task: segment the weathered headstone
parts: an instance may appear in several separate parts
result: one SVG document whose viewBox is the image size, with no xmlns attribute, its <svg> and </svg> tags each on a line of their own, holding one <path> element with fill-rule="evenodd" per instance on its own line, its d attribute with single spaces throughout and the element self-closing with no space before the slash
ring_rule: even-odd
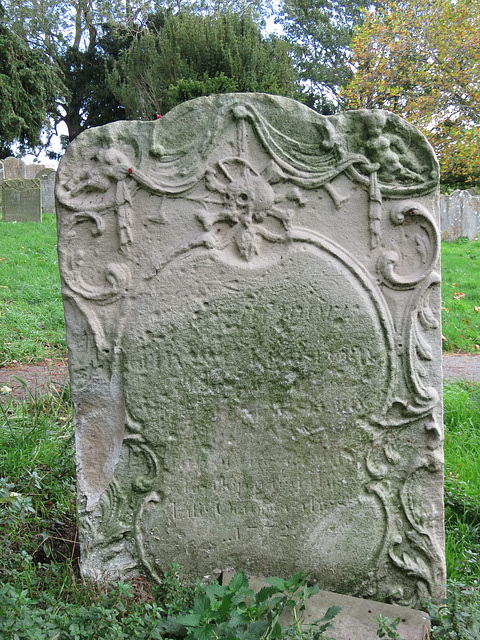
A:
<svg viewBox="0 0 480 640">
<path fill-rule="evenodd" d="M 388 112 L 356 111 L 327 118 L 289 99 L 259 94 L 235 94 L 203 98 L 181 105 L 156 122 L 119 122 L 83 132 L 70 146 L 60 164 L 57 191 L 59 250 L 77 438 L 80 537 L 83 573 L 98 580 L 145 572 L 158 581 L 168 562 L 179 561 L 190 574 L 203 575 L 215 569 L 239 566 L 256 575 L 289 574 L 303 568 L 325 589 L 416 606 L 422 597 L 442 597 L 445 574 L 443 543 L 441 360 L 439 276 L 438 167 L 429 144 L 415 128 Z"/>
<path fill-rule="evenodd" d="M 3 162 L 1 160 L 0 162 L 0 213 L 1 215 L 2 207 L 2 182 L 4 178 Z"/>
<path fill-rule="evenodd" d="M 37 173 L 35 177 L 41 180 L 42 208 L 44 213 L 51 213 L 55 211 L 55 196 L 54 191 L 56 175 L 56 171 L 53 169 L 44 167 Z"/>
<path fill-rule="evenodd" d="M 37 163 L 33 163 L 35 164 L 25 164 L 25 178 L 30 179 L 35 179 L 37 176 L 38 172 L 45 168 L 43 164 Z"/>
<path fill-rule="evenodd" d="M 4 179 L 22 179 L 26 178 L 26 166 L 24 162 L 20 159 L 11 156 L 4 159 Z"/>
<path fill-rule="evenodd" d="M 442 239 L 446 241 L 454 241 L 463 236 L 473 241 L 479 237 L 480 233 L 480 197 L 471 190 L 457 190 L 449 195 L 442 195 L 440 198 L 440 219 L 442 235 Z"/>
<path fill-rule="evenodd" d="M 42 222 L 42 218 L 40 180 L 16 179 L 10 179 L 2 181 L 2 205 L 3 221 Z"/>
</svg>

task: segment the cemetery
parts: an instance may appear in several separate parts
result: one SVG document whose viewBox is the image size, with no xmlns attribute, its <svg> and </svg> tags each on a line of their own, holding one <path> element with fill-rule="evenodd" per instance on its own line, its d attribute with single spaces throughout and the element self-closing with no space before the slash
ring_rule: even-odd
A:
<svg viewBox="0 0 480 640">
<path fill-rule="evenodd" d="M 480 640 L 480 172 L 477 159 L 480 8 L 466 0 L 318 3 L 194 3 L 170 7 L 150 2 L 105 6 L 95 3 L 66 4 L 63 17 L 48 10 L 38 21 L 28 3 L 0 0 L 0 638 L 16 640 L 177 640 Z"/>
<path fill-rule="evenodd" d="M 292 100 L 259 94 L 230 94 L 185 103 L 160 121 L 116 123 L 86 132 L 68 149 L 58 169 L 57 198 L 58 245 L 76 436 L 79 556 L 82 577 L 97 583 L 144 580 L 161 587 L 173 560 L 190 580 L 207 575 L 219 578 L 223 591 L 210 592 L 222 601 L 243 588 L 246 594 L 307 591 L 310 597 L 301 621 L 307 626 L 320 619 L 336 640 L 373 640 L 382 626 L 405 640 L 425 640 L 432 624 L 424 608 L 445 598 L 446 570 L 443 525 L 443 467 L 438 164 L 421 134 L 394 114 L 364 110 L 333 117 L 319 116 Z M 410 141 L 402 156 L 390 145 L 400 139 Z M 293 618 L 279 617 L 286 630 Z M 305 587 L 303 574 L 318 587 Z"/>
<path fill-rule="evenodd" d="M 38 164 L 27 164 L 17 157 L 6 157 L 0 164 L 0 204 L 1 220 L 6 221 L 29 222 L 42 222 L 42 213 L 46 212 L 51 213 L 55 211 L 54 190 L 56 171 Z"/>
</svg>

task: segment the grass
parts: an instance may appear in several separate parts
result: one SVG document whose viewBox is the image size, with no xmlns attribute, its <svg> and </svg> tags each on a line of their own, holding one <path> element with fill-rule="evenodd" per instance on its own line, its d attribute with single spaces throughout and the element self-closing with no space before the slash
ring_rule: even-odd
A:
<svg viewBox="0 0 480 640">
<path fill-rule="evenodd" d="M 28 223 L 0 222 L 0 367 L 17 362 L 25 363 L 66 357 L 65 331 L 56 246 L 56 226 L 54 214 L 44 214 L 42 223 Z"/>
<path fill-rule="evenodd" d="M 54 214 L 44 214 L 42 224 L 30 223 L 0 222 L 0 366 L 8 366 L 17 362 L 28 363 L 54 359 L 63 359 L 66 355 L 65 331 L 58 270 L 56 226 Z M 445 351 L 480 352 L 480 240 L 473 242 L 463 239 L 450 243 L 442 242 L 442 327 Z"/>
<path fill-rule="evenodd" d="M 445 476 L 446 529 L 447 533 L 446 543 L 448 575 L 453 579 L 474 586 L 480 586 L 480 385 L 465 381 L 460 381 L 453 383 L 449 382 L 444 384 L 445 440 Z"/>
<path fill-rule="evenodd" d="M 444 351 L 480 352 L 480 240 L 471 243 L 465 238 L 461 238 L 455 242 L 450 243 L 442 242 L 442 330 L 444 338 Z"/>
<path fill-rule="evenodd" d="M 120 583 L 100 588 L 84 581 L 78 572 L 76 534 L 74 444 L 72 414 L 68 393 L 29 398 L 25 403 L 0 405 L 0 637 L 34 640 L 88 638 L 102 640 L 126 638 L 175 638 L 173 620 L 185 622 L 181 633 L 193 633 L 187 637 L 204 637 L 208 640 L 215 635 L 194 636 L 201 626 L 228 624 L 238 612 L 245 591 L 233 594 L 221 592 L 212 594 L 203 619 L 192 617 L 192 611 L 198 609 L 205 587 L 184 578 L 179 567 L 174 567 L 166 574 L 162 585 L 153 587 L 146 582 Z M 441 607 L 429 607 L 437 628 L 431 639 L 476 640 L 480 637 L 480 474 L 479 448 L 480 385 L 467 382 L 445 383 L 445 424 L 447 565 L 449 580 L 449 597 Z M 283 631 L 282 638 L 314 638 L 313 629 L 301 635 L 293 629 Z M 222 609 L 224 618 L 219 621 L 215 601 Z M 221 604 L 226 597 L 229 609 Z M 333 629 L 325 634 L 334 637 Z"/>
<path fill-rule="evenodd" d="M 22 404 L 0 405 L 0 636 L 14 640 L 65 640 L 85 638 L 104 640 L 127 638 L 176 638 L 174 627 L 166 632 L 165 621 L 192 611 L 204 591 L 200 584 L 186 581 L 179 567 L 173 566 L 160 586 L 150 586 L 146 582 L 120 583 L 101 589 L 84 581 L 78 570 L 78 546 L 76 539 L 74 442 L 71 405 L 66 393 L 31 398 Z M 436 626 L 431 639 L 472 640 L 480 639 L 480 385 L 468 382 L 448 382 L 444 387 L 446 491 L 446 549 L 449 592 L 447 600 L 439 607 L 429 607 Z M 46 215 L 43 225 L 32 223 L 1 223 L 0 260 L 0 365 L 65 357 L 65 343 L 63 317 L 57 269 L 55 222 L 53 215 Z M 442 290 L 444 349 L 476 352 L 479 343 L 480 299 L 480 243 L 460 242 L 443 245 L 443 277 Z M 225 599 L 241 604 L 236 595 L 216 593 L 210 602 L 222 607 Z M 181 632 L 208 638 L 214 635 L 200 635 L 199 624 L 183 628 Z M 214 607 L 209 613 L 208 624 L 217 624 Z M 301 637 L 296 629 L 283 637 Z M 195 618 L 186 616 L 192 625 Z"/>
</svg>

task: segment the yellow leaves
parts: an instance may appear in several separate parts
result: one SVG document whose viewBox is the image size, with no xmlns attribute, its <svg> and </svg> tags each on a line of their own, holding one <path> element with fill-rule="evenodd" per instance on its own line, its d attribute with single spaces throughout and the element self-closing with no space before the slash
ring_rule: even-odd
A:
<svg viewBox="0 0 480 640">
<path fill-rule="evenodd" d="M 480 313 L 480 308 L 479 306 L 475 306 L 474 308 L 474 312 L 479 313 Z"/>
<path fill-rule="evenodd" d="M 455 292 L 453 297 L 455 301 L 456 300 L 459 300 L 465 297 L 465 293 L 459 292 Z"/>
<path fill-rule="evenodd" d="M 342 95 L 348 107 L 376 107 L 390 109 L 420 127 L 439 155 L 443 173 L 453 175 L 479 175 L 480 119 L 480 3 L 466 0 L 386 0 L 376 11 L 367 13 L 363 26 L 357 30 L 353 43 L 352 64 L 358 71 Z"/>
</svg>

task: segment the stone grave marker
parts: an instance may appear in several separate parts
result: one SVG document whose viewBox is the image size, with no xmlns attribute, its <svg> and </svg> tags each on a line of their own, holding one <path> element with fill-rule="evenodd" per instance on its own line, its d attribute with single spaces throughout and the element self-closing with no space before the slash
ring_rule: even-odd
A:
<svg viewBox="0 0 480 640">
<path fill-rule="evenodd" d="M 39 163 L 35 163 L 33 164 L 26 164 L 25 167 L 25 177 L 28 179 L 34 179 L 38 177 L 38 173 L 47 168 L 43 165 Z"/>
<path fill-rule="evenodd" d="M 42 222 L 41 195 L 41 185 L 40 180 L 34 179 L 5 179 L 2 183 L 2 212 L 4 221 L 35 222 Z"/>
<path fill-rule="evenodd" d="M 45 213 L 53 213 L 55 210 L 55 196 L 54 191 L 56 175 L 55 169 L 43 167 L 36 175 L 36 178 L 41 180 L 42 210 Z"/>
<path fill-rule="evenodd" d="M 0 213 L 1 215 L 2 207 L 2 182 L 4 178 L 3 162 L 1 160 L 0 162 Z"/>
<path fill-rule="evenodd" d="M 290 99 L 258 94 L 209 96 L 180 105 L 156 122 L 118 122 L 83 132 L 69 147 L 60 164 L 57 185 L 58 242 L 77 439 L 80 538 L 83 574 L 99 580 L 144 573 L 159 581 L 168 562 L 177 561 L 192 575 L 202 576 L 216 569 L 241 567 L 252 574 L 286 576 L 305 568 L 323 589 L 415 606 L 425 597 L 442 598 L 444 581 L 442 412 L 438 200 L 439 168 L 429 145 L 419 131 L 392 113 L 361 110 L 326 118 Z"/>
<path fill-rule="evenodd" d="M 26 165 L 21 159 L 11 156 L 4 159 L 4 179 L 21 179 L 26 178 Z"/>
</svg>

